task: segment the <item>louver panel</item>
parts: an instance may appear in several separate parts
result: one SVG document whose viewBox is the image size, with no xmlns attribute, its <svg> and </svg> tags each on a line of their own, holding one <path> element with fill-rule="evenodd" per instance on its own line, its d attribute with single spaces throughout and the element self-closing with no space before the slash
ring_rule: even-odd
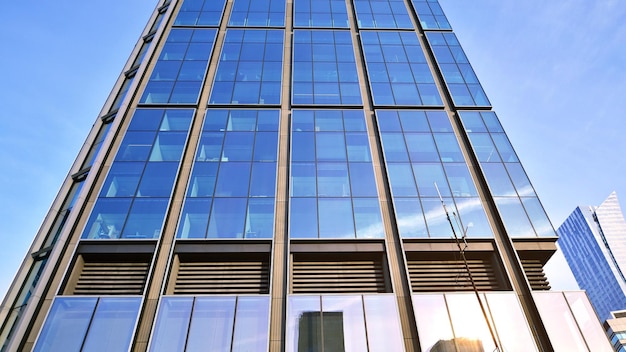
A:
<svg viewBox="0 0 626 352">
<path fill-rule="evenodd" d="M 542 262 L 538 259 L 522 259 L 521 262 L 529 282 L 531 286 L 532 290 L 550 290 L 551 288 L 548 281 L 544 271 Z"/>
<path fill-rule="evenodd" d="M 354 260 L 350 261 L 294 261 L 292 267 L 292 293 L 378 293 L 387 292 L 385 277 L 382 262 L 378 260 Z"/>
<path fill-rule="evenodd" d="M 174 288 L 174 294 L 264 294 L 269 292 L 269 263 L 266 261 L 232 261 L 228 262 L 180 262 Z"/>
<path fill-rule="evenodd" d="M 74 295 L 142 295 L 149 267 L 149 263 L 135 262 L 116 262 L 112 263 L 94 262 L 85 262 L 72 293 Z"/>
<path fill-rule="evenodd" d="M 469 291 L 474 289 L 468 271 L 463 260 L 459 258 L 446 260 L 436 259 L 408 259 L 408 265 L 409 273 L 413 292 L 437 292 L 460 291 Z M 487 258 L 468 258 L 467 262 L 477 289 L 481 291 L 496 290 L 505 289 L 500 281 L 496 271 L 491 260 Z"/>
</svg>

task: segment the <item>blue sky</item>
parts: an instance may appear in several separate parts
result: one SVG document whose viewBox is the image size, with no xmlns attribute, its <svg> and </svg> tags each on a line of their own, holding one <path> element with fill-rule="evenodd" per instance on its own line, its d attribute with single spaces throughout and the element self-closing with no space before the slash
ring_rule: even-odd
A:
<svg viewBox="0 0 626 352">
<path fill-rule="evenodd" d="M 579 204 L 599 204 L 614 190 L 626 199 L 626 162 L 621 153 L 626 150 L 626 120 L 620 107 L 626 93 L 626 8 L 617 0 L 572 0 L 567 2 L 478 0 L 468 1 L 439 0 L 443 7 L 508 134 L 555 227 Z M 0 118 L 3 123 L 0 129 L 0 221 L 3 225 L 0 231 L 0 266 L 0 298 L 5 293 L 44 217 L 155 5 L 153 0 L 110 0 L 106 2 L 69 0 L 49 1 L 22 0 L 5 4 L 0 15 L 0 40 L 4 48 L 0 57 Z M 560 274 L 561 267 L 557 266 L 556 275 L 550 278 L 556 288 L 562 287 Z"/>
</svg>

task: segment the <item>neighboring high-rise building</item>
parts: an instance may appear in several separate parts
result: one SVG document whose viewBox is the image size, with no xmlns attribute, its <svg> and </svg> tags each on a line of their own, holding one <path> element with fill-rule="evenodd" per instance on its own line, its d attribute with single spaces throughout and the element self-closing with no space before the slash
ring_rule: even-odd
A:
<svg viewBox="0 0 626 352">
<path fill-rule="evenodd" d="M 593 306 L 599 317 L 603 321 L 611 317 L 611 311 L 617 311 L 626 309 L 626 280 L 624 276 L 626 269 L 626 225 L 616 193 L 614 191 L 599 207 L 581 206 L 576 208 L 558 229 L 560 246 L 579 286 L 586 291 Z"/>
<path fill-rule="evenodd" d="M 160 2 L 84 145 L 3 302 L 0 318 L 1 350 L 70 351 L 426 351 L 430 350 L 539 351 L 610 351 L 610 346 L 583 292 L 551 292 L 542 267 L 556 249 L 556 234 L 437 0 L 174 0 Z"/>
<path fill-rule="evenodd" d="M 626 352 L 626 311 L 622 310 L 623 311 L 615 311 L 611 312 L 611 317 L 604 322 L 604 326 L 608 336 L 616 352 Z"/>
</svg>

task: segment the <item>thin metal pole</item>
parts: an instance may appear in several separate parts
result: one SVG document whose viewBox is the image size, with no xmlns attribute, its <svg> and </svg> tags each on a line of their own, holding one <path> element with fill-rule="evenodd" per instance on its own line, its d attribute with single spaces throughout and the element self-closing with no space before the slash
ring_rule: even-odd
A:
<svg viewBox="0 0 626 352">
<path fill-rule="evenodd" d="M 495 333 L 489 321 L 487 313 L 481 299 L 468 263 L 465 254 L 465 249 L 461 247 L 459 239 L 457 235 L 448 211 L 440 192 L 436 182 L 434 184 L 436 189 L 447 219 L 453 233 L 454 238 L 462 258 L 470 280 L 475 294 L 482 312 L 484 318 L 487 325 L 495 347 L 495 351 L 500 351 L 499 345 L 496 338 Z"/>
</svg>

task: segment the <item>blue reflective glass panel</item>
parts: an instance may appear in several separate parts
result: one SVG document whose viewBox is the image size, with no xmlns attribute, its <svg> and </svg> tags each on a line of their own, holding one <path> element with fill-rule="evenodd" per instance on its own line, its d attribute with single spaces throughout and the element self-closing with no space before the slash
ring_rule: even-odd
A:
<svg viewBox="0 0 626 352">
<path fill-rule="evenodd" d="M 183 213 L 178 226 L 177 238 L 272 238 L 273 230 L 278 140 L 278 110 L 242 110 L 208 109 L 206 115 L 187 192 Z"/>
<path fill-rule="evenodd" d="M 300 198 L 292 197 L 290 200 L 290 211 L 289 215 L 290 221 L 290 226 L 289 230 L 290 234 L 290 238 L 318 238 L 318 227 L 317 204 L 316 198 Z"/>
<path fill-rule="evenodd" d="M 149 80 L 140 101 L 145 104 L 196 104 L 207 67 L 209 58 L 212 51 L 215 38 L 217 33 L 215 29 L 182 29 L 174 28 L 170 33 Z"/>
<path fill-rule="evenodd" d="M 366 66 L 375 105 L 428 106 L 442 106 L 443 102 L 437 91 L 432 74 L 429 69 L 423 52 L 415 32 L 401 32 L 387 31 L 383 32 L 371 31 L 362 31 L 361 36 Z"/>
<path fill-rule="evenodd" d="M 357 16 L 358 27 L 362 29 L 367 28 L 399 28 L 414 29 L 407 9 L 402 0 L 355 0 L 354 4 Z"/>
<path fill-rule="evenodd" d="M 141 297 L 101 297 L 96 308 L 82 351 L 105 352 L 112 352 L 116 351 L 123 352 L 129 349 L 141 302 Z"/>
<path fill-rule="evenodd" d="M 362 104 L 359 87 L 351 35 L 348 31 L 325 31 L 295 30 L 294 35 L 293 54 L 294 52 L 292 103 L 296 104 L 353 105 L 358 105 Z"/>
<path fill-rule="evenodd" d="M 35 347 L 33 351 L 59 351 L 78 352 L 80 351 L 92 317 L 97 301 L 96 297 L 91 298 L 79 297 L 59 297 L 55 301 L 49 313 Z"/>
<path fill-rule="evenodd" d="M 377 200 L 377 191 L 367 133 L 361 131 L 365 130 L 365 120 L 362 110 L 293 110 L 292 115 L 291 164 L 290 168 L 291 188 L 290 238 L 358 238 L 383 237 L 380 209 Z"/>
<path fill-rule="evenodd" d="M 285 23 L 285 0 L 235 0 L 232 10 L 231 16 L 228 25 L 231 26 L 256 27 L 284 27 Z"/>
<path fill-rule="evenodd" d="M 54 302 L 33 351 L 102 351 L 122 352 L 130 349 L 130 344 L 141 301 L 141 297 L 107 297 L 103 298 L 69 297 L 57 297 Z"/>
<path fill-rule="evenodd" d="M 449 237 L 452 233 L 438 196 L 442 196 L 451 214 L 456 212 L 459 223 L 468 234 L 477 237 L 489 237 L 493 236 L 475 185 L 453 130 L 448 116 L 444 111 L 376 110 L 377 121 L 381 135 L 385 166 L 390 184 L 398 228 L 402 237 Z"/>
<path fill-rule="evenodd" d="M 174 26 L 218 26 L 225 6 L 226 0 L 185 0 L 183 3 L 175 20 Z"/>
<path fill-rule="evenodd" d="M 169 200 L 166 198 L 150 198 L 142 199 L 138 198 L 133 202 L 121 237 L 123 238 L 144 239 L 159 238 L 163 221 Z"/>
<path fill-rule="evenodd" d="M 325 28 L 349 28 L 348 16 L 345 1 L 341 0 L 296 0 L 294 3 L 294 27 Z"/>
<path fill-rule="evenodd" d="M 269 336 L 269 296 L 263 296 L 198 296 L 182 297 L 164 296 L 161 300 L 155 326 L 151 337 L 149 351 L 153 352 L 178 351 L 194 352 L 207 351 L 261 351 L 267 349 Z"/>
<path fill-rule="evenodd" d="M 450 32 L 427 32 L 426 35 L 435 55 L 435 57 L 452 97 L 455 106 L 489 106 L 491 105 L 485 94 L 456 37 L 454 33 Z"/>
<path fill-rule="evenodd" d="M 412 0 L 413 6 L 418 15 L 422 28 L 425 30 L 452 29 L 441 7 L 437 1 L 429 0 Z"/>
<path fill-rule="evenodd" d="M 282 69 L 283 30 L 251 30 L 229 29 L 226 34 L 209 102 L 211 104 L 236 104 L 275 105 L 280 104 Z M 247 0 L 239 0 L 235 3 L 236 7 L 238 2 L 243 2 Z"/>
</svg>

